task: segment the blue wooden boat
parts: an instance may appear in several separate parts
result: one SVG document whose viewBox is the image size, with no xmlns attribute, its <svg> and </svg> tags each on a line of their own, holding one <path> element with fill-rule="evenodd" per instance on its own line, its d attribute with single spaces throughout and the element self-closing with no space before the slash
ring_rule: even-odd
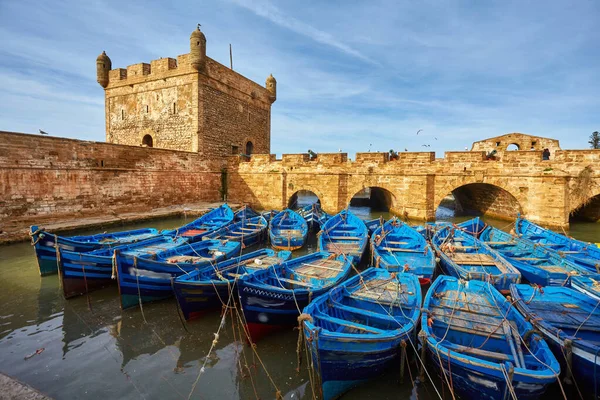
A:
<svg viewBox="0 0 600 400">
<path fill-rule="evenodd" d="M 303 311 L 302 320 L 305 341 L 309 347 L 313 365 L 320 382 L 321 392 L 320 398 L 327 400 L 337 398 L 353 387 L 381 375 L 387 367 L 397 362 L 403 347 L 416 348 L 416 327 L 420 315 L 421 291 L 419 283 L 414 274 L 394 274 L 379 268 L 370 268 L 359 275 L 352 278 L 311 302 Z"/>
<path fill-rule="evenodd" d="M 532 222 L 522 218 L 519 216 L 515 223 L 515 230 L 518 235 L 532 241 L 541 246 L 557 251 L 560 255 L 564 256 L 575 263 L 586 268 L 592 272 L 600 273 L 600 249 L 596 244 L 580 241 L 552 231 L 537 225 Z"/>
<path fill-rule="evenodd" d="M 279 264 L 289 259 L 291 255 L 291 251 L 281 251 L 277 253 L 271 249 L 262 249 L 217 263 L 214 267 L 209 267 L 183 274 L 175 279 L 173 289 L 181 310 L 186 320 L 193 319 L 199 317 L 208 311 L 221 308 L 223 304 L 228 302 L 229 297 L 233 292 L 237 299 L 237 290 L 236 281 L 241 275 L 268 268 L 269 266 Z"/>
<path fill-rule="evenodd" d="M 259 216 L 260 214 L 251 208 L 245 205 L 239 209 L 234 212 L 234 221 L 240 221 L 244 219 L 247 219 Z"/>
<path fill-rule="evenodd" d="M 598 301 L 600 301 L 600 274 L 587 274 L 589 275 L 577 276 L 573 276 L 571 279 L 571 287 L 576 290 L 589 296 Z"/>
<path fill-rule="evenodd" d="M 574 383 L 585 398 L 600 399 L 600 323 L 599 300 L 580 293 L 573 289 L 565 287 L 553 287 L 539 288 L 521 284 L 511 286 L 511 294 L 518 310 L 531 321 L 535 328 L 542 334 L 561 364 L 564 377 L 566 383 Z"/>
<path fill-rule="evenodd" d="M 427 352 L 429 365 L 433 364 L 439 375 L 442 383 L 460 398 L 502 400 L 513 398 L 524 399 L 540 399 L 548 387 L 556 381 L 560 372 L 560 366 L 547 344 L 534 330 L 532 325 L 488 282 L 459 280 L 449 276 L 438 276 L 425 297 L 421 320 L 422 332 L 419 337 Z"/>
<path fill-rule="evenodd" d="M 501 256 L 484 243 L 460 229 L 449 226 L 444 226 L 437 231 L 431 241 L 440 260 L 440 265 L 444 273 L 467 280 L 474 280 L 489 281 L 499 290 L 504 293 L 508 293 L 510 284 L 520 282 L 521 276 L 520 272 Z"/>
<path fill-rule="evenodd" d="M 312 203 L 314 204 L 307 205 L 295 211 L 306 220 L 308 224 L 310 229 L 321 229 L 323 225 L 331 216 L 324 211 L 322 209 L 318 203 Z"/>
<path fill-rule="evenodd" d="M 270 332 L 285 327 L 296 326 L 298 317 L 302 309 L 313 299 L 345 280 L 351 272 L 351 260 L 343 255 L 338 256 L 325 252 L 318 252 L 292 259 L 281 264 L 240 277 L 238 281 L 238 290 L 241 304 L 247 324 L 247 331 L 254 342 Z"/>
<path fill-rule="evenodd" d="M 325 251 L 336 254 L 343 254 L 351 258 L 353 263 L 357 264 L 364 253 L 368 240 L 368 231 L 363 221 L 348 210 L 344 210 L 339 213 L 328 220 L 323 226 L 319 233 L 318 246 L 320 251 Z"/>
<path fill-rule="evenodd" d="M 294 250 L 302 248 L 306 240 L 308 231 L 308 225 L 305 219 L 297 213 L 289 209 L 286 209 L 276 215 L 269 223 L 269 235 L 271 243 L 271 246 L 277 249 Z"/>
<path fill-rule="evenodd" d="M 376 230 L 381 227 L 385 223 L 385 219 L 382 217 L 374 219 L 366 220 L 363 221 L 365 224 L 369 232 L 369 235 L 372 236 L 375 231 Z"/>
<path fill-rule="evenodd" d="M 267 211 L 264 211 L 259 214 L 264 217 L 267 222 L 270 222 L 271 218 L 278 214 L 280 212 L 276 210 L 271 210 Z"/>
<path fill-rule="evenodd" d="M 248 247 L 262 242 L 267 238 L 268 222 L 261 216 L 255 217 L 238 221 L 223 227 L 204 236 L 204 239 L 217 240 L 224 240 L 240 242 L 243 248 Z"/>
<path fill-rule="evenodd" d="M 384 268 L 391 272 L 408 272 L 416 275 L 422 285 L 427 285 L 431 283 L 436 266 L 435 255 L 431 247 L 422 235 L 414 229 L 397 218 L 394 217 L 378 228 L 375 231 L 371 238 L 371 244 L 373 252 L 373 266 Z"/>
<path fill-rule="evenodd" d="M 211 210 L 195 220 L 178 228 L 171 230 L 166 230 L 161 233 L 174 236 L 181 236 L 189 239 L 189 242 L 194 242 L 202 240 L 203 237 L 231 223 L 234 218 L 233 210 L 226 204 L 223 205 Z"/>
<path fill-rule="evenodd" d="M 102 248 L 110 248 L 147 239 L 159 235 L 158 230 L 149 228 L 118 232 L 98 234 L 85 236 L 77 236 L 63 237 L 47 232 L 42 228 L 35 225 L 30 227 L 30 234 L 35 251 L 40 275 L 44 276 L 56 273 L 58 272 L 56 248 L 80 253 L 87 252 Z"/>
<path fill-rule="evenodd" d="M 477 232 L 479 239 L 484 242 L 519 270 L 523 277 L 529 282 L 544 286 L 551 286 L 556 285 L 561 286 L 568 285 L 572 277 L 580 275 L 586 275 L 589 271 L 562 257 L 556 252 L 535 244 L 527 239 L 523 239 L 501 230 L 485 224 L 478 217 L 469 222 L 473 228 L 473 232 Z"/>
<path fill-rule="evenodd" d="M 144 254 L 149 255 L 182 245 L 187 242 L 186 238 L 161 235 L 139 242 L 112 248 L 97 249 L 90 252 L 82 253 L 59 249 L 58 266 L 60 279 L 64 297 L 68 298 L 84 294 L 109 285 L 115 282 L 115 250 L 119 250 L 122 254 L 139 256 Z"/>
<path fill-rule="evenodd" d="M 202 269 L 215 264 L 219 261 L 233 256 L 240 253 L 241 247 L 240 243 L 232 241 L 225 242 L 209 240 L 205 240 L 194 243 L 186 243 L 177 247 L 158 252 L 152 255 L 144 254 L 125 254 L 115 249 L 115 258 L 121 305 L 122 310 L 147 302 L 164 299 L 172 296 L 172 279 L 197 269 Z"/>
</svg>

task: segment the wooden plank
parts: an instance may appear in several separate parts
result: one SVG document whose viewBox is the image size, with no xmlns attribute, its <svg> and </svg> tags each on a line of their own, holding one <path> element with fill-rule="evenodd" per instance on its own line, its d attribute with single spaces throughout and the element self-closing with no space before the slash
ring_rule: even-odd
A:
<svg viewBox="0 0 600 400">
<path fill-rule="evenodd" d="M 488 241 L 490 242 L 484 242 L 491 245 L 496 245 L 513 244 L 518 244 L 514 241 L 496 241 L 498 242 L 492 241 Z"/>
<path fill-rule="evenodd" d="M 246 231 L 251 231 L 253 232 L 258 231 L 254 228 L 248 228 L 242 227 L 239 229 Z"/>
<path fill-rule="evenodd" d="M 397 248 L 393 248 L 385 247 L 380 249 L 383 250 L 391 252 L 397 252 L 416 253 L 422 253 L 425 251 L 423 250 L 405 249 Z"/>
<path fill-rule="evenodd" d="M 508 361 L 512 361 L 513 359 L 512 357 L 502 353 L 493 352 L 481 349 L 474 348 L 460 345 L 456 344 L 452 344 L 447 346 L 451 351 L 455 351 L 461 353 L 475 355 L 479 357 L 489 358 L 497 360 Z"/>
<path fill-rule="evenodd" d="M 364 239 L 362 237 L 348 236 L 327 236 L 328 239 L 335 240 L 360 240 Z"/>
<path fill-rule="evenodd" d="M 324 320 L 327 320 L 341 326 L 344 326 L 350 328 L 359 330 L 370 333 L 376 334 L 380 334 L 386 332 L 376 328 L 371 327 L 361 324 L 337 318 L 324 314 L 320 314 L 319 317 Z"/>
<path fill-rule="evenodd" d="M 312 288 L 315 286 L 305 282 L 290 279 L 278 277 L 277 279 L 282 282 L 284 282 L 300 286 Z"/>
</svg>

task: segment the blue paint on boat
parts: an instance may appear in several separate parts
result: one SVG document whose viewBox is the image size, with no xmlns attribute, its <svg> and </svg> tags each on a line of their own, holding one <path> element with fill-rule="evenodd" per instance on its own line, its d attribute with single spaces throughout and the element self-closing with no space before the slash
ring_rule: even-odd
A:
<svg viewBox="0 0 600 400">
<path fill-rule="evenodd" d="M 351 258 L 353 263 L 358 264 L 364 253 L 369 237 L 367 228 L 363 221 L 351 212 L 347 210 L 344 210 L 327 220 L 320 231 L 318 241 L 318 247 L 320 251 L 324 251 L 336 254 L 343 254 Z"/>
<path fill-rule="evenodd" d="M 203 239 L 236 241 L 242 243 L 242 249 L 262 242 L 266 239 L 267 235 L 268 224 L 264 217 L 260 216 L 241 220 L 225 226 L 204 236 Z"/>
<path fill-rule="evenodd" d="M 598 301 L 600 301 L 600 274 L 587 274 L 589 275 L 577 276 L 573 276 L 571 279 L 571 287 L 576 290 L 589 296 Z"/>
<path fill-rule="evenodd" d="M 371 244 L 373 251 L 373 260 L 372 264 L 386 269 L 391 272 L 408 272 L 414 274 L 418 277 L 422 284 L 427 284 L 431 283 L 436 267 L 435 255 L 431 247 L 422 235 L 409 225 L 394 217 L 388 221 L 382 226 L 376 229 L 371 239 Z"/>
<path fill-rule="evenodd" d="M 195 318 L 210 310 L 222 308 L 223 304 L 228 302 L 229 297 L 233 292 L 237 299 L 237 288 L 236 283 L 239 276 L 268 268 L 269 266 L 279 264 L 289 259 L 291 255 L 291 251 L 281 251 L 277 253 L 270 249 L 262 249 L 217 263 L 214 267 L 209 267 L 184 274 L 175 279 L 173 287 L 179 305 L 186 320 Z"/>
<path fill-rule="evenodd" d="M 556 251 L 562 256 L 587 269 L 591 272 L 600 273 L 600 249 L 596 244 L 587 242 L 580 241 L 552 231 L 535 224 L 519 216 L 515 223 L 515 230 L 518 235 L 536 243 L 540 246 L 543 246 Z"/>
<path fill-rule="evenodd" d="M 109 285 L 115 282 L 115 266 L 114 251 L 119 250 L 122 254 L 134 256 L 148 255 L 179 246 L 187 242 L 186 238 L 166 236 L 163 235 L 127 245 L 123 245 L 108 249 L 100 249 L 85 253 L 75 252 L 59 249 L 60 257 L 58 257 L 59 275 L 64 297 L 68 298 L 84 294 Z"/>
<path fill-rule="evenodd" d="M 451 226 L 444 226 L 437 231 L 431 241 L 440 260 L 440 265 L 444 273 L 467 280 L 478 280 L 491 282 L 498 290 L 508 293 L 510 284 L 519 283 L 521 278 L 521 273 L 499 254 L 484 243 L 459 228 Z"/>
<path fill-rule="evenodd" d="M 477 228 L 473 231 L 478 233 L 479 240 L 486 243 L 489 247 L 501 254 L 505 259 L 521 272 L 523 278 L 529 282 L 544 286 L 556 285 L 560 286 L 569 285 L 571 277 L 588 274 L 588 270 L 575 264 L 561 256 L 556 252 L 519 237 L 485 224 L 478 217 L 473 220 L 471 225 Z"/>
<path fill-rule="evenodd" d="M 34 225 L 30 227 L 30 234 L 34 247 L 40 273 L 41 276 L 57 273 L 58 269 L 56 251 L 57 247 L 64 250 L 81 253 L 89 252 L 101 248 L 111 248 L 129 243 L 133 243 L 151 238 L 159 235 L 158 230 L 149 228 L 118 232 L 81 236 L 75 236 L 65 237 L 56 235 L 46 231 L 42 228 Z"/>
<path fill-rule="evenodd" d="M 382 226 L 386 222 L 384 218 L 380 216 L 380 218 L 368 220 L 363 220 L 369 232 L 369 235 L 372 236 L 375 231 L 376 230 Z"/>
<path fill-rule="evenodd" d="M 306 220 L 308 224 L 310 229 L 322 229 L 322 226 L 332 217 L 329 214 L 322 210 L 322 209 L 318 203 L 312 203 L 295 211 L 300 215 Z"/>
<path fill-rule="evenodd" d="M 286 209 L 274 216 L 269 223 L 269 234 L 271 246 L 277 249 L 295 250 L 304 246 L 308 232 L 308 225 L 305 219 L 297 213 L 289 209 Z"/>
<path fill-rule="evenodd" d="M 420 283 L 414 274 L 394 274 L 379 268 L 369 268 L 358 276 L 352 278 L 311 302 L 302 312 L 310 317 L 303 316 L 303 331 L 321 386 L 321 398 L 328 400 L 337 398 L 353 387 L 381 375 L 392 363 L 397 362 L 403 348 L 416 348 L 416 326 L 420 317 L 421 295 Z"/>
<path fill-rule="evenodd" d="M 162 234 L 188 238 L 189 242 L 193 242 L 200 241 L 205 236 L 233 222 L 234 214 L 230 207 L 226 204 L 222 204 L 221 206 L 211 210 L 195 220 L 178 228 L 170 230 L 165 230 L 161 232 Z"/>
<path fill-rule="evenodd" d="M 461 398 L 500 400 L 511 398 L 507 382 L 509 378 L 517 399 L 538 399 L 557 379 L 560 372 L 560 366 L 547 344 L 534 330 L 532 326 L 490 282 L 460 280 L 449 276 L 438 276 L 425 297 L 421 322 L 423 333 L 418 336 L 426 349 L 429 360 L 439 374 L 441 382 Z"/>
<path fill-rule="evenodd" d="M 240 221 L 244 219 L 247 219 L 255 217 L 262 215 L 260 214 L 251 208 L 247 206 L 244 206 L 234 212 L 234 221 Z"/>
<path fill-rule="evenodd" d="M 600 399 L 600 301 L 570 288 L 564 287 L 553 287 L 539 288 L 521 284 L 511 286 L 511 294 L 519 311 L 528 318 L 543 336 L 553 350 L 556 357 L 561 363 L 566 382 L 574 381 L 585 397 L 593 396 L 594 399 Z M 571 362 L 567 361 L 571 352 Z"/>
<path fill-rule="evenodd" d="M 247 324 L 247 331 L 254 342 L 274 330 L 297 325 L 297 318 L 303 308 L 312 300 L 345 280 L 351 272 L 351 259 L 342 255 L 337 256 L 326 252 L 317 252 L 289 260 L 279 265 L 272 266 L 265 270 L 256 271 L 249 275 L 241 276 L 238 282 L 238 290 L 240 298 L 240 302 Z"/>
<path fill-rule="evenodd" d="M 229 258 L 241 251 L 241 244 L 233 241 L 227 242 L 208 240 L 198 242 L 185 244 L 150 255 L 139 252 L 132 254 L 125 254 L 116 249 L 115 254 L 116 267 L 122 310 L 136 306 L 141 302 L 148 302 L 167 298 L 172 296 L 172 279 L 194 270 L 209 267 L 224 259 Z"/>
</svg>

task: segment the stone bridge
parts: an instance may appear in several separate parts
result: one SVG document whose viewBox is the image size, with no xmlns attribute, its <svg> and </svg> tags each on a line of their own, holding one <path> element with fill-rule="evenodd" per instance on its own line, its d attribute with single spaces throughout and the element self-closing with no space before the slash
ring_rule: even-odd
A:
<svg viewBox="0 0 600 400">
<path fill-rule="evenodd" d="M 308 154 L 284 154 L 280 160 L 273 155 L 254 154 L 250 160 L 239 157 L 229 157 L 227 171 L 227 196 L 229 201 L 243 202 L 257 208 L 274 209 L 285 208 L 299 191 L 311 191 L 318 197 L 324 210 L 335 213 L 346 207 L 354 196 L 366 188 L 371 188 L 371 194 L 384 198 L 392 212 L 418 220 L 433 220 L 437 209 L 444 199 L 452 193 L 458 207 L 498 218 L 513 220 L 519 212 L 533 221 L 552 227 L 568 227 L 570 217 L 577 216 L 596 221 L 600 219 L 600 150 L 560 150 L 557 141 L 546 142 L 535 139 L 545 139 L 519 134 L 511 134 L 475 143 L 474 148 L 485 148 L 485 142 L 497 149 L 496 159 L 488 159 L 485 151 L 446 152 L 444 158 L 436 159 L 434 152 L 401 152 L 396 159 L 390 160 L 388 153 L 357 153 L 354 161 L 350 161 L 346 153 L 319 154 L 315 160 L 311 160 Z M 517 139 L 523 142 L 535 144 L 534 149 L 525 151 L 506 151 L 506 146 Z M 551 148 L 551 158 L 543 161 L 543 148 Z"/>
</svg>

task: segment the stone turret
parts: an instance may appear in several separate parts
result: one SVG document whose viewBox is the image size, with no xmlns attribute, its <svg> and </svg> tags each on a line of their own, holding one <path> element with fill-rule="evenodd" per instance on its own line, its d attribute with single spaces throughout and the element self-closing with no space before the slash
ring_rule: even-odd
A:
<svg viewBox="0 0 600 400">
<path fill-rule="evenodd" d="M 201 32 L 199 23 L 197 29 L 193 31 L 190 37 L 190 53 L 189 60 L 192 67 L 198 71 L 203 71 L 205 67 L 206 61 L 206 39 L 205 35 Z"/>
<path fill-rule="evenodd" d="M 106 54 L 104 50 L 97 58 L 96 62 L 97 72 L 97 82 L 105 89 L 109 82 L 109 72 L 111 69 L 111 62 L 110 58 Z"/>
<path fill-rule="evenodd" d="M 272 74 L 270 74 L 270 75 L 266 80 L 266 88 L 269 92 L 270 94 L 270 102 L 272 103 L 276 101 L 276 88 L 277 82 L 275 78 L 274 78 Z"/>
</svg>

